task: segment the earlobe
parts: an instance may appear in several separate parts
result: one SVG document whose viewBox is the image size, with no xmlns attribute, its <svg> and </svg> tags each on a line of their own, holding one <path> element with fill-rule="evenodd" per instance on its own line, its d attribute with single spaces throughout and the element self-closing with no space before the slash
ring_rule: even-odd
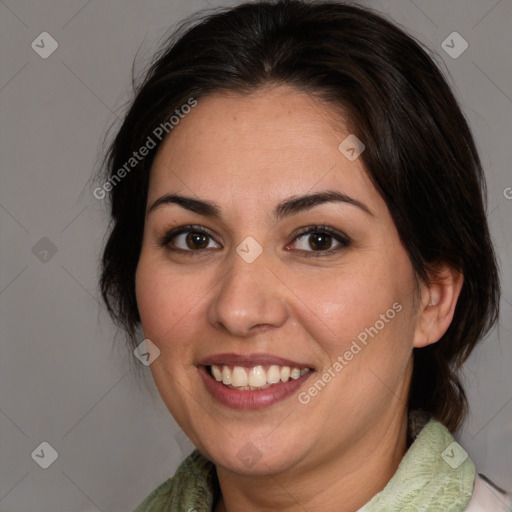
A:
<svg viewBox="0 0 512 512">
<path fill-rule="evenodd" d="M 457 303 L 463 283 L 463 274 L 446 265 L 444 265 L 436 270 L 430 281 L 429 285 L 422 286 L 420 309 L 413 342 L 414 348 L 420 348 L 435 343 L 444 335 L 452 321 Z"/>
</svg>

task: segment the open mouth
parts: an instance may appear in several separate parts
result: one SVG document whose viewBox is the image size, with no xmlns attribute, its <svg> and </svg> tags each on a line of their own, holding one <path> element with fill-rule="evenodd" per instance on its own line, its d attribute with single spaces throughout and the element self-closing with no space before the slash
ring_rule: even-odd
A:
<svg viewBox="0 0 512 512">
<path fill-rule="evenodd" d="M 291 380 L 296 380 L 313 370 L 310 368 L 303 368 L 275 365 L 259 365 L 251 367 L 224 365 L 218 365 L 214 364 L 206 367 L 212 378 L 221 383 L 228 388 L 240 391 L 255 391 L 267 389 L 278 384 L 285 383 Z"/>
<path fill-rule="evenodd" d="M 253 410 L 265 408 L 282 401 L 292 396 L 316 373 L 315 369 L 307 364 L 295 362 L 291 360 L 267 354 L 253 354 L 249 355 L 231 354 L 218 354 L 210 356 L 199 362 L 198 369 L 200 377 L 211 396 L 219 403 L 232 409 L 239 410 Z"/>
</svg>

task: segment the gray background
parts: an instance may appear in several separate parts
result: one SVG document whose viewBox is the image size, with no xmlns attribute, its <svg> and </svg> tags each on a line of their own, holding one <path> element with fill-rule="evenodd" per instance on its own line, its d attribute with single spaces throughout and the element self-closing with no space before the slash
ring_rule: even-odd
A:
<svg viewBox="0 0 512 512">
<path fill-rule="evenodd" d="M 5 512 L 55 512 L 130 511 L 161 482 L 170 476 L 191 448 L 162 403 L 152 383 L 149 368 L 142 367 L 146 385 L 137 384 L 129 357 L 98 300 L 97 267 L 107 220 L 104 201 L 94 199 L 90 180 L 108 125 L 123 113 L 123 105 L 130 96 L 132 60 L 139 49 L 136 69 L 140 69 L 168 29 L 191 12 L 224 4 L 208 0 L 107 0 L 0 0 L 1 48 L 0 76 L 1 154 L 0 220 L 1 258 L 0 278 L 1 344 L 0 375 L 0 511 Z M 457 438 L 473 458 L 478 470 L 508 489 L 512 489 L 512 348 L 510 341 L 512 325 L 511 223 L 512 197 L 512 143 L 512 4 L 510 0 L 413 0 L 391 0 L 365 3 L 379 9 L 440 54 L 439 61 L 455 89 L 475 135 L 488 178 L 489 190 L 489 220 L 502 267 L 503 289 L 501 324 L 476 349 L 465 369 L 471 415 Z M 30 45 L 42 31 L 48 31 L 60 46 L 48 59 L 41 58 Z M 455 60 L 440 45 L 453 30 L 459 32 L 470 46 Z M 42 469 L 30 455 L 45 440 L 59 453 L 50 468 Z"/>
</svg>

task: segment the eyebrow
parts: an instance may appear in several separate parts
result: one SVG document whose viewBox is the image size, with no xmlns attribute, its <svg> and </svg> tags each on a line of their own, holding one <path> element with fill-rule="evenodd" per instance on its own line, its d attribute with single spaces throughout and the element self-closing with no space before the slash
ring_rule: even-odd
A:
<svg viewBox="0 0 512 512">
<path fill-rule="evenodd" d="M 370 209 L 362 202 L 342 193 L 331 190 L 322 191 L 322 192 L 306 195 L 298 196 L 294 196 L 280 202 L 274 210 L 273 215 L 274 220 L 278 221 L 284 218 L 312 208 L 319 205 L 331 202 L 340 202 L 354 206 L 360 209 L 369 215 L 374 216 Z M 147 211 L 147 215 L 163 205 L 176 204 L 188 210 L 204 216 L 221 219 L 221 208 L 214 202 L 192 198 L 176 194 L 166 194 L 155 200 Z"/>
</svg>

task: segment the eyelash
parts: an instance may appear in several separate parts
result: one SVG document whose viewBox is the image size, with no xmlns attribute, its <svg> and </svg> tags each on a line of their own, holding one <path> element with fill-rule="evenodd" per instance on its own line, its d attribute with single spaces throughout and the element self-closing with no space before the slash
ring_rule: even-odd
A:
<svg viewBox="0 0 512 512">
<path fill-rule="evenodd" d="M 324 251 L 312 251 L 298 250 L 299 253 L 306 255 L 306 257 L 322 257 L 332 255 L 343 249 L 347 248 L 351 245 L 352 241 L 348 236 L 327 226 L 312 225 L 298 232 L 294 237 L 293 242 L 302 237 L 309 234 L 325 234 L 330 236 L 341 245 Z M 185 233 L 194 233 L 203 234 L 215 240 L 211 232 L 205 228 L 199 225 L 186 225 L 171 230 L 165 234 L 158 242 L 159 247 L 166 248 L 171 251 L 194 256 L 208 249 L 187 250 L 170 246 L 170 242 L 179 235 Z"/>
</svg>

